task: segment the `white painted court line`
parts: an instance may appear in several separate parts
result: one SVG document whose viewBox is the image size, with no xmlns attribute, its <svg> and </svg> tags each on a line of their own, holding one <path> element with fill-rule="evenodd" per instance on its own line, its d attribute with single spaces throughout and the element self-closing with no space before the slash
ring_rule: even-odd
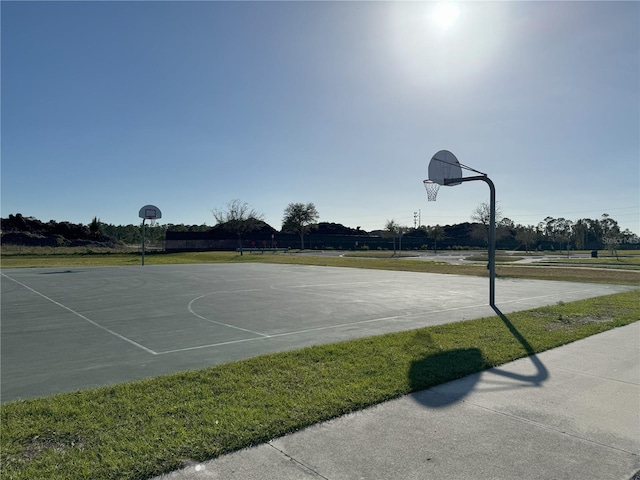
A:
<svg viewBox="0 0 640 480">
<path fill-rule="evenodd" d="M 308 289 L 303 293 L 305 295 L 335 299 L 340 295 L 342 300 L 354 303 L 359 303 L 363 300 L 354 297 L 350 292 L 338 292 L 334 291 L 324 292 L 317 292 L 312 290 L 313 288 L 322 287 L 339 287 L 347 285 L 376 285 L 392 283 L 394 282 L 384 281 L 373 281 L 359 282 L 337 283 L 316 284 L 302 285 L 279 285 L 275 284 L 268 287 L 272 290 L 283 292 L 293 291 L 295 289 Z"/>
<path fill-rule="evenodd" d="M 384 321 L 392 321 L 400 319 L 405 319 L 428 316 L 433 313 L 442 313 L 446 312 L 484 307 L 489 307 L 488 303 L 459 307 L 437 310 L 431 310 L 425 313 L 411 314 L 383 317 L 333 325 L 317 327 L 270 335 L 260 334 L 263 336 L 217 343 L 157 352 L 157 355 L 161 355 L 201 349 L 210 348 L 232 344 L 289 336 L 317 331 L 323 330 L 334 329 L 362 324 Z"/>
<path fill-rule="evenodd" d="M 18 284 L 30 291 L 38 295 L 56 305 L 72 313 L 82 319 L 98 328 L 107 332 L 114 336 L 131 344 L 153 355 L 157 355 L 158 353 L 124 336 L 101 325 L 78 312 L 62 304 L 21 282 L 12 278 L 2 272 L 2 276 Z"/>
<path fill-rule="evenodd" d="M 192 308 L 192 304 L 198 300 L 205 297 L 216 294 L 227 293 L 233 293 L 231 294 L 251 292 L 262 291 L 264 289 L 249 289 L 245 290 L 221 291 L 216 291 L 201 295 L 191 300 L 188 305 L 188 311 L 197 317 L 208 322 L 230 328 L 239 330 L 257 335 L 261 337 L 268 337 L 269 335 L 236 326 L 213 320 L 207 318 L 196 313 Z"/>
<path fill-rule="evenodd" d="M 327 283 L 313 284 L 276 284 L 270 285 L 271 289 L 281 290 L 303 288 L 310 288 L 342 286 L 351 285 L 371 285 L 387 283 L 395 283 L 391 280 L 378 280 L 374 281 L 368 280 L 366 281 L 338 282 Z"/>
<path fill-rule="evenodd" d="M 224 324 L 223 325 L 253 333 L 260 336 L 249 338 L 229 341 L 157 352 L 158 355 L 169 354 L 201 349 L 218 347 L 227 345 L 295 335 L 324 330 L 335 329 L 362 324 L 384 321 L 390 321 L 420 317 L 426 316 L 430 314 L 436 314 L 462 310 L 489 307 L 488 303 L 434 310 L 417 314 L 410 314 L 394 316 L 390 316 L 352 322 L 293 331 L 270 335 L 260 333 Z M 526 302 L 524 301 L 544 298 L 555 297 L 562 295 L 594 291 L 594 288 L 587 288 L 572 291 L 536 296 L 513 300 L 507 300 L 499 303 L 504 304 Z M 380 282 L 350 282 L 353 283 L 383 283 L 387 281 Z M 218 323 L 199 316 L 193 312 L 194 315 L 214 323 Z M 272 284 L 270 288 L 276 290 L 281 290 Z M 244 290 L 247 291 L 260 291 L 264 289 Z M 321 284 L 324 286 L 341 284 Z M 316 295 L 323 295 L 316 292 L 311 292 Z M 201 297 L 195 298 L 194 301 Z"/>
</svg>

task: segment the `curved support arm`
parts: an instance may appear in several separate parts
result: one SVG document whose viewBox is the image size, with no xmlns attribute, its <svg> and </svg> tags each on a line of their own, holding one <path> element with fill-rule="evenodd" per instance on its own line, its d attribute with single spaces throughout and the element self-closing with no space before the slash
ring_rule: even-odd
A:
<svg viewBox="0 0 640 480">
<path fill-rule="evenodd" d="M 444 179 L 444 185 L 458 184 L 463 182 L 474 181 L 483 181 L 488 184 L 490 191 L 490 222 L 488 236 L 488 265 L 490 281 L 489 304 L 494 310 L 496 308 L 495 301 L 495 250 L 496 228 L 496 202 L 495 185 L 487 175 L 480 176 L 466 177 L 454 179 Z"/>
</svg>

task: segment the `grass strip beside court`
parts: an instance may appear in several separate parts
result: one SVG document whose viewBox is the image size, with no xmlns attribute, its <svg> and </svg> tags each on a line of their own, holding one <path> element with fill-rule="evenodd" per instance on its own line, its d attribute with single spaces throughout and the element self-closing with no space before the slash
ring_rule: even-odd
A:
<svg viewBox="0 0 640 480">
<path fill-rule="evenodd" d="M 179 468 L 188 460 L 201 461 L 268 440 L 328 419 L 517 359 L 533 352 L 539 352 L 640 319 L 638 291 L 629 292 L 508 314 L 508 318 L 491 317 L 262 356 L 208 368 L 124 384 L 37 399 L 10 402 L 0 406 L 0 435 L 2 479 L 49 479 L 72 478 L 110 479 L 144 479 Z"/>
</svg>

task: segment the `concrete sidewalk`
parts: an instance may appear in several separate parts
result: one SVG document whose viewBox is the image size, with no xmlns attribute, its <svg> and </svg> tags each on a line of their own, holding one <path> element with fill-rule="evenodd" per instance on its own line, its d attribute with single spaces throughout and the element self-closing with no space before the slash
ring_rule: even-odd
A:
<svg viewBox="0 0 640 480">
<path fill-rule="evenodd" d="M 256 447 L 236 452 L 202 464 L 194 463 L 184 469 L 158 478 L 165 480 L 192 479 L 248 480 L 352 479 L 523 479 L 630 480 L 640 469 L 640 321 L 583 340 L 493 369 L 326 422 Z"/>
</svg>

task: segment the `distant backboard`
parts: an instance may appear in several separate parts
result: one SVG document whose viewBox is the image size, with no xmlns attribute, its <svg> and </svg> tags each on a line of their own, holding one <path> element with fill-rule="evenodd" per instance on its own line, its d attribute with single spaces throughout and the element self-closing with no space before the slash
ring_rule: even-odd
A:
<svg viewBox="0 0 640 480">
<path fill-rule="evenodd" d="M 144 219 L 155 220 L 160 219 L 162 216 L 161 212 L 159 208 L 153 205 L 146 205 L 140 209 L 139 213 L 139 217 Z"/>
<path fill-rule="evenodd" d="M 432 158 L 429 164 L 428 171 L 430 181 L 441 185 L 445 185 L 445 179 L 455 179 L 462 178 L 462 169 L 460 164 L 454 154 L 446 150 L 440 150 Z M 447 186 L 459 185 L 460 181 L 456 183 L 448 183 Z"/>
</svg>

